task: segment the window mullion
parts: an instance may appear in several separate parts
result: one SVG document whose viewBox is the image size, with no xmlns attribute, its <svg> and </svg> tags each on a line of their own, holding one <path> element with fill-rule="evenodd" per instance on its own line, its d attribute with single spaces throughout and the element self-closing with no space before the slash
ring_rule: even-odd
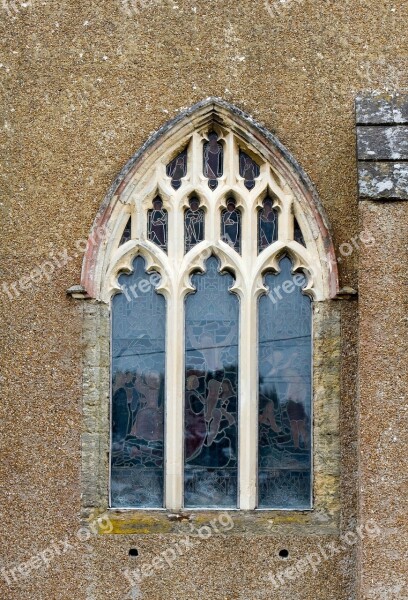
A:
<svg viewBox="0 0 408 600">
<path fill-rule="evenodd" d="M 165 507 L 170 510 L 176 511 L 181 509 L 183 504 L 183 382 L 184 366 L 180 357 L 183 356 L 184 340 L 183 336 L 184 326 L 183 321 L 184 311 L 182 299 L 175 295 L 168 299 L 166 353 L 166 373 L 167 377 L 166 396 L 165 443 L 166 466 L 165 471 Z"/>
<path fill-rule="evenodd" d="M 166 365 L 166 382 L 165 439 L 165 506 L 168 510 L 177 511 L 183 507 L 183 443 L 184 407 L 184 306 L 182 294 L 179 295 L 177 265 L 181 263 L 184 245 L 184 215 L 183 210 L 174 209 L 169 212 L 169 259 L 171 286 L 171 291 L 167 303 Z"/>
<path fill-rule="evenodd" d="M 239 509 L 244 510 L 252 510 L 256 508 L 257 494 L 257 387 L 257 329 L 256 302 L 247 292 L 241 299 L 240 355 L 240 382 L 239 405 Z"/>
<path fill-rule="evenodd" d="M 243 287 L 241 299 L 241 317 L 239 346 L 240 350 L 240 385 L 239 418 L 239 508 L 243 510 L 252 510 L 256 508 L 257 498 L 257 441 L 258 431 L 257 408 L 257 303 L 251 286 L 254 251 L 256 252 L 257 228 L 257 213 L 251 210 L 250 202 L 248 202 L 243 221 L 242 237 L 243 241 L 243 264 L 246 283 Z"/>
</svg>

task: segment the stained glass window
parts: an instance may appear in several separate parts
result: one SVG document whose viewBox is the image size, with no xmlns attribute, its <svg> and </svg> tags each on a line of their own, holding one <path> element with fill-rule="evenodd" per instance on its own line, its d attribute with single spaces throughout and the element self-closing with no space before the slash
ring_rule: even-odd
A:
<svg viewBox="0 0 408 600">
<path fill-rule="evenodd" d="M 131 217 L 129 217 L 129 218 L 122 234 L 122 236 L 120 240 L 119 245 L 121 245 L 125 243 L 131 239 Z"/>
<path fill-rule="evenodd" d="M 186 345 L 185 374 L 185 457 L 184 482 L 186 507 L 226 507 L 233 508 L 237 506 L 237 476 L 238 376 L 238 341 L 239 301 L 236 295 L 229 291 L 234 279 L 228 274 L 220 274 L 218 260 L 213 256 L 206 261 L 206 273 L 194 275 L 192 279 L 196 292 L 187 296 L 185 305 L 186 315 L 185 333 Z"/>
<path fill-rule="evenodd" d="M 167 253 L 167 243 L 168 235 L 167 226 L 168 228 L 167 211 L 163 207 L 163 203 L 160 197 L 157 195 L 153 201 L 153 209 L 148 210 L 148 239 L 154 243 Z"/>
<path fill-rule="evenodd" d="M 311 501 L 311 299 L 300 291 L 306 284 L 304 275 L 291 275 L 292 264 L 290 258 L 284 257 L 280 262 L 280 273 L 276 275 L 267 275 L 265 281 L 270 291 L 259 299 L 259 397 L 258 508 L 310 508 Z"/>
<path fill-rule="evenodd" d="M 204 121 L 189 135 L 186 128 L 174 142 L 166 141 L 161 157 L 157 145 L 157 160 L 145 160 L 142 173 L 127 176 L 123 201 L 113 216 L 120 229 L 114 226 L 115 237 L 129 252 L 117 251 L 117 243 L 107 244 L 106 277 L 101 284 L 101 299 L 111 298 L 112 327 L 111 484 L 110 491 L 112 508 L 219 509 L 265 510 L 274 509 L 304 510 L 311 507 L 312 368 L 311 297 L 304 294 L 306 275 L 292 273 L 293 264 L 304 273 L 315 272 L 309 283 L 315 301 L 326 300 L 335 283 L 323 262 L 319 263 L 321 236 L 312 236 L 313 210 L 293 189 L 278 166 L 270 165 L 262 144 L 229 128 L 226 119 Z M 163 280 L 158 294 L 159 275 L 146 273 L 147 265 L 155 265 Z M 258 298 L 256 291 L 263 279 L 268 290 Z M 122 270 L 133 261 L 133 272 L 127 275 Z M 280 272 L 272 275 L 271 271 L 279 263 Z M 122 289 L 118 294 L 114 276 Z M 165 418 L 165 383 L 167 387 Z"/>
<path fill-rule="evenodd" d="M 259 176 L 260 172 L 260 168 L 258 164 L 247 154 L 241 150 L 239 152 L 239 170 L 240 176 L 244 178 L 244 184 L 249 191 L 255 187 L 255 178 Z"/>
<path fill-rule="evenodd" d="M 192 197 L 189 201 L 190 208 L 185 211 L 185 251 L 186 253 L 194 247 L 195 245 L 204 240 L 204 210 L 199 208 L 200 202 L 197 197 Z"/>
<path fill-rule="evenodd" d="M 185 149 L 172 160 L 166 167 L 166 172 L 167 176 L 171 177 L 171 185 L 175 190 L 179 189 L 182 183 L 181 179 L 186 176 L 187 172 L 187 149 Z"/>
<path fill-rule="evenodd" d="M 217 179 L 223 175 L 223 146 L 218 140 L 218 136 L 215 132 L 211 132 L 208 136 L 209 141 L 204 144 L 203 151 L 203 175 L 209 179 L 208 185 L 212 191 L 219 185 Z"/>
<path fill-rule="evenodd" d="M 302 231 L 296 218 L 294 220 L 294 240 L 306 247 L 306 244 L 303 236 Z"/>
<path fill-rule="evenodd" d="M 144 507 L 155 508 L 163 506 L 163 444 L 165 365 L 165 298 L 154 290 L 160 279 L 157 273 L 146 274 L 143 258 L 138 257 L 134 259 L 132 275 L 120 275 L 119 282 L 123 291 L 112 298 L 112 423 L 111 446 L 111 501 L 113 507 Z"/>
<path fill-rule="evenodd" d="M 233 198 L 228 199 L 226 209 L 222 210 L 221 221 L 221 239 L 233 248 L 240 254 L 241 248 L 241 213 L 236 207 L 236 203 Z"/>
<path fill-rule="evenodd" d="M 263 207 L 258 213 L 258 253 L 266 248 L 278 239 L 278 213 L 273 207 L 273 200 L 268 197 L 263 202 Z"/>
</svg>

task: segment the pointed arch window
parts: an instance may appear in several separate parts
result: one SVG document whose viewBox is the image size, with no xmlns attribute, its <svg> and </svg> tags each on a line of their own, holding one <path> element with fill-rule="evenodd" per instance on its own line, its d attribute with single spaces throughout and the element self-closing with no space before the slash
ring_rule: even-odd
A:
<svg viewBox="0 0 408 600">
<path fill-rule="evenodd" d="M 111 380 L 112 398 L 111 421 L 111 491 L 112 505 L 119 507 L 138 506 L 153 507 L 163 506 L 164 429 L 165 349 L 166 309 L 164 297 L 156 292 L 159 275 L 146 273 L 144 258 L 138 257 L 134 258 L 131 275 L 122 274 L 119 278 L 121 292 L 112 298 L 112 317 Z"/>
<path fill-rule="evenodd" d="M 111 391 L 110 500 L 111 508 L 161 509 L 283 509 L 304 510 L 312 507 L 313 382 L 312 377 L 312 303 L 332 297 L 335 268 L 327 269 L 328 237 L 316 232 L 324 226 L 311 207 L 301 179 L 293 171 L 293 159 L 286 161 L 276 141 L 276 158 L 259 143 L 261 136 L 244 135 L 244 125 L 235 130 L 230 119 L 213 119 L 209 110 L 198 126 L 166 138 L 159 153 L 126 171 L 117 196 L 122 200 L 109 213 L 113 232 L 105 247 L 102 263 L 93 258 L 92 277 L 100 276 L 100 299 L 109 303 L 111 314 Z"/>
<path fill-rule="evenodd" d="M 187 296 L 185 304 L 185 334 L 186 344 L 185 367 L 184 470 L 184 505 L 188 508 L 237 508 L 238 453 L 238 375 L 239 299 L 231 290 L 232 276 L 220 273 L 218 260 L 212 256 L 205 263 L 205 273 L 193 275 L 194 292 Z"/>
<path fill-rule="evenodd" d="M 309 505 L 311 489 L 311 394 L 312 390 L 311 375 L 312 368 L 311 353 L 312 348 L 311 331 L 311 299 L 301 292 L 307 283 L 303 274 L 293 274 L 293 264 L 289 257 L 285 256 L 279 262 L 279 273 L 265 276 L 267 292 L 260 297 L 258 313 L 258 360 L 259 380 L 258 403 L 259 419 L 258 442 L 258 507 L 263 508 L 296 508 Z"/>
</svg>

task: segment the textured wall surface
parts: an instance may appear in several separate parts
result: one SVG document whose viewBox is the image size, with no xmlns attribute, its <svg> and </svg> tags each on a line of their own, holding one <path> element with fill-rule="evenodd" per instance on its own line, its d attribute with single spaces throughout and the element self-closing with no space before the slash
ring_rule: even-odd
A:
<svg viewBox="0 0 408 600">
<path fill-rule="evenodd" d="M 0 193 L 1 243 L 2 450 L 0 464 L 3 487 L 0 505 L 2 527 L 0 597 L 9 600 L 95 600 L 135 598 L 154 600 L 252 600 L 272 598 L 349 600 L 357 597 L 357 580 L 361 598 L 392 599 L 408 597 L 401 574 L 406 546 L 402 533 L 406 519 L 402 506 L 404 479 L 402 373 L 404 363 L 403 262 L 402 226 L 407 227 L 405 207 L 396 203 L 388 206 L 364 204 L 362 223 L 358 224 L 354 100 L 360 89 L 407 89 L 407 5 L 403 0 L 281 1 L 115 0 L 92 2 L 37 0 L 26 3 L 4 0 L 0 8 L 0 91 L 2 96 Z M 361 521 L 382 515 L 381 524 L 388 529 L 385 540 L 366 536 L 357 565 L 353 545 L 334 554 L 300 576 L 287 576 L 278 588 L 267 578 L 329 543 L 340 544 L 338 536 L 311 536 L 271 526 L 263 536 L 213 536 L 131 589 L 122 572 L 148 562 L 178 541 L 173 535 L 103 535 L 80 541 L 80 484 L 82 416 L 82 308 L 65 294 L 66 289 L 79 281 L 84 243 L 99 205 L 116 174 L 149 134 L 182 109 L 208 96 L 220 96 L 248 112 L 276 133 L 314 181 L 328 216 L 339 253 L 341 285 L 357 288 L 357 253 L 362 249 L 364 303 L 360 313 L 366 332 L 360 347 L 365 362 L 361 369 L 361 444 L 360 482 L 364 491 L 359 508 Z M 357 487 L 356 302 L 343 301 L 342 305 L 341 500 L 341 532 L 355 529 L 357 516 Z M 377 232 L 381 249 L 355 241 L 360 229 Z M 14 580 L 9 569 L 31 560 L 31 572 L 23 566 Z M 138 548 L 138 558 L 128 557 L 129 548 Z M 289 549 L 288 559 L 279 558 L 280 549 Z"/>
<path fill-rule="evenodd" d="M 408 280 L 406 267 L 408 259 L 408 206 L 406 202 L 378 203 L 363 201 L 361 215 L 363 227 L 368 224 L 374 227 L 382 241 L 381 251 L 375 246 L 365 248 L 361 255 L 360 296 L 360 319 L 361 323 L 359 383 L 360 406 L 359 475 L 360 496 L 359 513 L 362 519 L 373 515 L 381 529 L 381 545 L 369 539 L 362 543 L 360 559 L 360 583 L 361 597 L 371 599 L 408 598 L 408 574 L 407 569 L 408 547 L 407 501 L 408 493 L 408 468 L 407 451 L 408 440 L 407 417 L 408 405 L 407 401 L 408 379 L 407 359 L 408 351 Z"/>
</svg>

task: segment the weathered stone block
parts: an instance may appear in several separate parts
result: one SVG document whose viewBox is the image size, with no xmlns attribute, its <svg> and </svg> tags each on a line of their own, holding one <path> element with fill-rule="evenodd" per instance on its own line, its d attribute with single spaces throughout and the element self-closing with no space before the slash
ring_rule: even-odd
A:
<svg viewBox="0 0 408 600">
<path fill-rule="evenodd" d="M 356 97 L 356 120 L 357 124 L 399 124 L 408 123 L 408 95 L 395 93 L 381 92 L 375 92 L 370 94 Z"/>
<path fill-rule="evenodd" d="M 408 160 L 408 126 L 357 126 L 357 152 L 359 160 Z"/>
<path fill-rule="evenodd" d="M 361 198 L 382 199 L 393 199 L 408 200 L 408 162 L 358 162 L 359 194 Z"/>
</svg>

